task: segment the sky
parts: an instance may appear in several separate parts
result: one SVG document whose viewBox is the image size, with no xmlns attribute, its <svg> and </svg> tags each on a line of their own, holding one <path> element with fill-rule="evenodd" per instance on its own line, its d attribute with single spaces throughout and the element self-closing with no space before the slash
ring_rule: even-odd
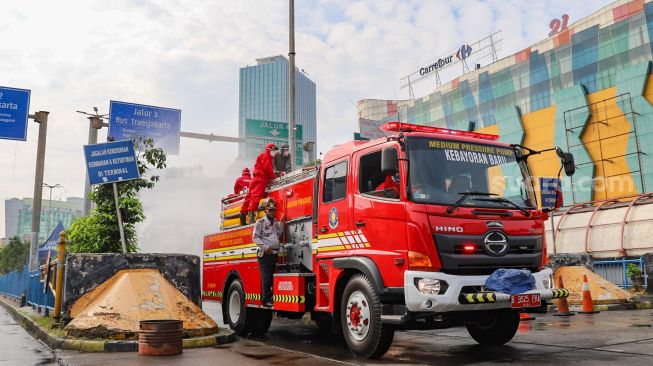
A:
<svg viewBox="0 0 653 366">
<path fill-rule="evenodd" d="M 181 131 L 237 136 L 239 68 L 255 64 L 257 58 L 288 53 L 288 1 L 276 0 L 238 0 L 118 0 L 108 1 L 68 0 L 63 2 L 24 0 L 20 2 L 1 0 L 3 12 L 0 22 L 2 57 L 0 64 L 0 85 L 31 90 L 30 114 L 40 110 L 49 111 L 44 183 L 64 185 L 53 192 L 53 197 L 83 196 L 85 173 L 82 147 L 88 139 L 88 120 L 76 111 L 92 112 L 95 106 L 102 113 L 108 113 L 110 99 L 182 110 Z M 502 47 L 498 58 L 506 57 L 547 37 L 550 20 L 568 13 L 571 24 L 612 2 L 604 0 L 550 1 L 492 0 L 403 0 L 296 0 L 295 4 L 296 20 L 296 63 L 317 85 L 317 152 L 325 152 L 332 146 L 351 139 L 357 128 L 356 102 L 361 99 L 407 99 L 407 89 L 400 89 L 399 80 L 452 49 L 502 30 Z M 201 166 L 201 172 L 193 172 L 195 183 L 186 188 L 181 181 L 167 182 L 164 175 L 160 186 L 144 196 L 147 220 L 139 230 L 145 250 L 157 251 L 157 237 L 150 235 L 170 228 L 170 223 L 185 215 L 183 235 L 174 239 L 185 244 L 171 247 L 167 251 L 184 251 L 186 247 L 200 247 L 202 234 L 217 230 L 218 200 L 232 187 L 235 172 L 227 170 L 236 158 L 236 144 L 181 139 L 180 156 L 168 156 L 168 167 Z M 0 140 L 0 199 L 33 197 L 38 124 L 29 122 L 27 142 Z M 0 204 L 0 237 L 4 237 L 4 204 Z M 106 128 L 99 132 L 99 141 L 106 140 Z M 433 87 L 425 81 L 421 88 Z"/>
</svg>

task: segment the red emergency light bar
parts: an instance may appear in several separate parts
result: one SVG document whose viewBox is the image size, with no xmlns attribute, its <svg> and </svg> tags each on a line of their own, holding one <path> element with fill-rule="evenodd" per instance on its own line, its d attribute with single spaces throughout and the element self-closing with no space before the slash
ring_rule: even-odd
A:
<svg viewBox="0 0 653 366">
<path fill-rule="evenodd" d="M 383 130 L 391 132 L 415 132 L 434 133 L 476 138 L 494 141 L 498 139 L 498 135 L 489 134 L 457 130 L 435 127 L 411 124 L 396 122 L 387 122 L 379 127 Z"/>
</svg>

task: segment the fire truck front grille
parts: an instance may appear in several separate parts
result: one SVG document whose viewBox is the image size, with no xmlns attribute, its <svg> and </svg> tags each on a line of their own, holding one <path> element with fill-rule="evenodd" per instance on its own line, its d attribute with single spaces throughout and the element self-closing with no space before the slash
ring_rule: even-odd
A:
<svg viewBox="0 0 653 366">
<path fill-rule="evenodd" d="M 541 236 L 514 236 L 506 235 L 508 247 L 505 254 L 498 256 L 490 255 L 484 248 L 484 235 L 440 234 L 434 234 L 434 240 L 442 265 L 442 271 L 446 273 L 466 275 L 487 275 L 499 268 L 523 268 L 535 271 L 541 265 L 542 240 Z M 476 249 L 471 252 L 465 252 L 463 248 L 467 245 L 473 245 Z"/>
</svg>

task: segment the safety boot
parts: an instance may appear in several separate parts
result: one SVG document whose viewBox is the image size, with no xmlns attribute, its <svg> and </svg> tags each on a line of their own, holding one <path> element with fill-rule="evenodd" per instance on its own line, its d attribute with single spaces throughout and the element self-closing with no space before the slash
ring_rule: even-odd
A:
<svg viewBox="0 0 653 366">
<path fill-rule="evenodd" d="M 239 215 L 240 221 L 240 225 L 243 226 L 247 224 L 246 219 L 247 219 L 247 215 L 243 213 L 240 213 L 240 217 Z"/>
</svg>

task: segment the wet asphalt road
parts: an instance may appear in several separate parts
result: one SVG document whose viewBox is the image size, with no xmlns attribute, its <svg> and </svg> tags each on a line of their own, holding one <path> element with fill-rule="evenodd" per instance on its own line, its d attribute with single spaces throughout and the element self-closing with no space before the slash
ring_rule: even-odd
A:
<svg viewBox="0 0 653 366">
<path fill-rule="evenodd" d="M 53 352 L 44 345 L 30 336 L 6 311 L 4 308 L 0 307 L 0 365 L 6 366 L 23 365 L 56 365 Z"/>
<path fill-rule="evenodd" d="M 468 335 L 464 328 L 435 331 L 410 331 L 397 333 L 392 347 L 382 359 L 372 361 L 353 358 L 347 350 L 342 340 L 336 337 L 322 335 L 314 325 L 298 320 L 275 319 L 267 337 L 245 340 L 213 348 L 185 350 L 183 355 L 165 358 L 139 357 L 136 353 L 104 354 L 84 354 L 68 351 L 61 352 L 60 356 L 68 365 L 194 365 L 286 365 L 309 366 L 350 364 L 357 365 L 395 364 L 400 365 L 424 364 L 437 365 L 500 365 L 504 364 L 529 365 L 653 365 L 653 309 L 640 311 L 607 312 L 591 315 L 578 315 L 568 318 L 561 318 L 550 315 L 536 315 L 536 320 L 522 323 L 514 340 L 506 346 L 495 348 L 485 348 L 477 345 Z M 205 309 L 209 315 L 219 318 L 218 306 L 205 303 Z"/>
<path fill-rule="evenodd" d="M 617 364 L 640 365 L 653 365 L 653 310 L 635 311 L 613 311 L 590 315 L 577 315 L 570 317 L 555 317 L 549 314 L 535 314 L 536 320 L 521 323 L 518 333 L 512 341 L 505 346 L 496 348 L 481 347 L 470 337 L 464 328 L 433 331 L 408 331 L 396 333 L 392 347 L 381 360 L 373 361 L 356 359 L 349 354 L 343 341 L 336 337 L 322 335 L 314 325 L 298 320 L 275 319 L 267 336 L 256 341 L 285 350 L 318 356 L 323 361 L 327 359 L 357 365 L 390 364 L 483 365 L 496 365 L 508 363 L 523 365 L 551 365 L 556 364 L 593 365 L 613 365 Z M 213 304 L 205 304 L 208 313 L 213 316 L 219 313 Z"/>
</svg>

